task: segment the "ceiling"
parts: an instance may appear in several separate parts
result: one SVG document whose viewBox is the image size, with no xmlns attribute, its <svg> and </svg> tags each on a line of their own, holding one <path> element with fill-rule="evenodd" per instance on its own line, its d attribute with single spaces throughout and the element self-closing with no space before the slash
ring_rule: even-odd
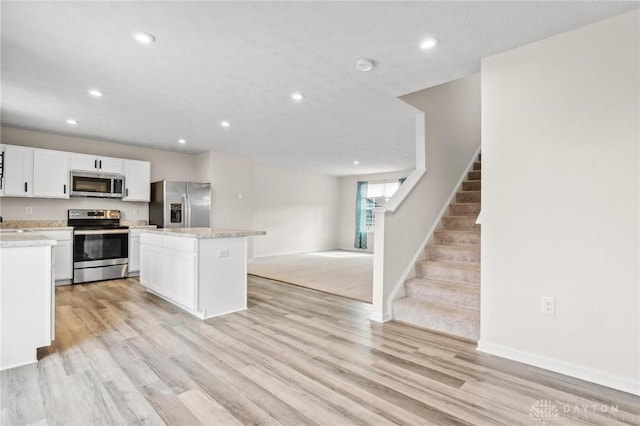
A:
<svg viewBox="0 0 640 426">
<path fill-rule="evenodd" d="M 86 2 L 6 2 L 2 2 L 2 90 L 1 123 L 7 126 L 190 153 L 212 150 L 250 157 L 264 165 L 310 171 L 339 176 L 405 169 L 414 167 L 414 110 L 396 97 L 478 72 L 481 58 L 637 8 L 639 2 Z M 132 31 L 143 31 L 155 35 L 156 42 L 145 46 L 133 41 Z M 377 65 L 372 72 L 359 72 L 354 67 L 356 59 L 371 58 Z M 426 36 L 434 36 L 441 42 L 431 51 L 421 51 L 417 44 Z M 306 96 L 302 102 L 292 101 L 289 95 L 297 90 Z M 104 96 L 97 100 L 86 93 L 93 88 L 103 91 Z M 65 122 L 70 117 L 80 122 L 73 127 Z M 224 119 L 232 124 L 226 129 L 219 125 Z M 183 146 L 177 143 L 179 137 L 188 140 Z"/>
</svg>

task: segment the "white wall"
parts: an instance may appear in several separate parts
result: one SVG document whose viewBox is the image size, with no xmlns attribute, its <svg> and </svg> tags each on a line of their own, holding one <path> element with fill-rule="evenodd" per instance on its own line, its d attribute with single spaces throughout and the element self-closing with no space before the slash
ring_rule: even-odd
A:
<svg viewBox="0 0 640 426">
<path fill-rule="evenodd" d="M 401 178 L 405 178 L 410 174 L 411 170 L 400 171 L 385 173 L 362 175 L 339 177 L 339 184 L 337 222 L 337 245 L 340 249 L 373 252 L 373 241 L 368 241 L 367 250 L 358 249 L 354 248 L 355 236 L 355 214 L 357 183 L 361 181 L 373 182 L 378 181 L 396 181 Z"/>
<path fill-rule="evenodd" d="M 252 159 L 211 151 L 206 153 L 199 155 L 196 161 L 200 169 L 198 176 L 199 181 L 211 182 L 212 188 L 212 226 L 220 228 L 249 229 L 253 228 L 254 195 L 253 182 L 254 165 Z"/>
<path fill-rule="evenodd" d="M 255 256 L 260 256 L 331 249 L 337 248 L 336 236 L 338 211 L 338 178 L 319 174 L 272 168 L 256 165 L 254 169 L 254 190 L 255 202 L 254 225 L 256 229 L 268 231 L 266 236 L 254 238 Z"/>
<path fill-rule="evenodd" d="M 1 143 L 7 144 L 115 157 L 151 161 L 151 181 L 163 179 L 193 180 L 198 172 L 195 161 L 196 157 L 192 155 L 124 145 L 88 139 L 65 136 L 6 127 L 1 128 Z M 15 198 L 2 197 L 0 201 L 0 214 L 6 220 L 67 220 L 67 209 L 80 208 L 86 209 L 99 208 L 120 209 L 123 213 L 123 218 L 127 220 L 148 220 L 148 203 L 126 202 L 117 200 L 82 198 L 73 198 L 66 200 Z M 26 206 L 32 207 L 32 215 L 26 215 Z"/>
<path fill-rule="evenodd" d="M 408 194 L 404 200 L 395 210 L 376 214 L 374 253 L 374 281 L 372 319 L 382 322 L 391 318 L 390 301 L 393 290 L 402 284 L 408 272 L 413 267 L 411 260 L 420 252 L 430 232 L 438 222 L 441 212 L 480 145 L 480 74 L 464 78 L 400 97 L 422 113 L 417 119 L 416 162 L 418 166 L 389 203 L 388 208 L 395 206 L 397 200 Z M 420 166 L 424 157 L 426 172 Z"/>
<path fill-rule="evenodd" d="M 639 230 L 640 53 L 639 11 L 635 11 L 485 59 L 482 63 L 482 154 L 483 158 L 482 233 L 482 312 L 480 349 L 635 393 L 640 392 L 640 267 Z M 540 296 L 556 297 L 556 316 L 540 313 Z"/>
</svg>

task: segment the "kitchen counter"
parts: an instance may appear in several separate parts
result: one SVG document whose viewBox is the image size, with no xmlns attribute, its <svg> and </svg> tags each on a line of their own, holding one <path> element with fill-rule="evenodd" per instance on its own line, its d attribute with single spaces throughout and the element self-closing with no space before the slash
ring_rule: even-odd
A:
<svg viewBox="0 0 640 426">
<path fill-rule="evenodd" d="M 57 241 L 43 235 L 31 231 L 19 232 L 3 230 L 0 234 L 0 248 L 28 247 L 51 246 L 57 245 Z"/>
<path fill-rule="evenodd" d="M 157 229 L 145 230 L 142 232 L 179 237 L 201 239 L 208 239 L 231 238 L 246 237 L 251 236 L 266 235 L 266 231 L 242 230 L 218 228 L 159 228 Z"/>
<path fill-rule="evenodd" d="M 55 325 L 54 306 L 55 302 L 52 272 L 53 260 L 52 251 L 57 244 L 56 240 L 35 232 L 28 231 L 20 232 L 3 230 L 0 234 L 0 369 L 3 370 L 37 362 L 37 348 L 50 345 L 54 337 Z"/>
<path fill-rule="evenodd" d="M 247 257 L 248 237 L 267 234 L 263 231 L 210 228 L 163 228 L 154 230 L 142 230 L 140 236 L 140 283 L 149 291 L 201 319 L 205 319 L 247 309 Z"/>
<path fill-rule="evenodd" d="M 66 220 L 40 220 L 36 221 L 34 220 L 24 221 L 13 220 L 0 223 L 0 230 L 15 230 L 19 229 L 38 230 L 48 230 L 52 231 L 65 230 L 73 230 L 73 227 L 67 226 Z"/>
<path fill-rule="evenodd" d="M 120 221 L 120 225 L 130 227 L 128 228 L 133 229 L 156 228 L 158 226 L 149 224 L 147 220 L 129 220 L 123 219 Z"/>
</svg>

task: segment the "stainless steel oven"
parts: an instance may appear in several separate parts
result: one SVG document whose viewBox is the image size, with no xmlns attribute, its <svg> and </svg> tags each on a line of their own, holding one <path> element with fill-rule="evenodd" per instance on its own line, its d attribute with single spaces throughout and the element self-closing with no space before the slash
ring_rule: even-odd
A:
<svg viewBox="0 0 640 426">
<path fill-rule="evenodd" d="M 74 255 L 74 283 L 79 283 L 119 278 L 128 276 L 128 262 L 129 232 L 127 227 L 119 225 L 120 211 L 114 210 L 69 210 L 68 224 L 74 227 L 73 251 Z"/>
</svg>

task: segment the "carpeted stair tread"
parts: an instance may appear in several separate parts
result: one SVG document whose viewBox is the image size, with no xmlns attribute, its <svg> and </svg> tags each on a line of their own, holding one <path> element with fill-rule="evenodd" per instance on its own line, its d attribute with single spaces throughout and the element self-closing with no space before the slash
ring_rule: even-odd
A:
<svg viewBox="0 0 640 426">
<path fill-rule="evenodd" d="M 474 263 L 455 262 L 447 261 L 426 260 L 422 260 L 417 262 L 417 264 L 428 264 L 434 266 L 439 265 L 450 268 L 462 269 L 472 271 L 480 271 L 480 264 Z"/>
<path fill-rule="evenodd" d="M 442 223 L 445 229 L 465 230 L 470 229 L 480 229 L 480 224 L 476 223 L 477 218 L 474 216 L 456 216 L 450 215 L 442 218 Z"/>
<path fill-rule="evenodd" d="M 436 260 L 425 260 L 416 262 L 416 276 L 420 278 L 425 278 L 429 279 L 457 283 L 475 284 L 480 282 L 480 265 L 476 263 L 451 262 Z"/>
<path fill-rule="evenodd" d="M 478 245 L 480 242 L 480 229 L 457 230 L 453 229 L 439 229 L 434 231 L 434 240 L 439 244 L 473 245 Z"/>
<path fill-rule="evenodd" d="M 405 283 L 407 296 L 418 300 L 450 306 L 476 310 L 480 310 L 480 286 L 476 284 L 464 284 L 418 278 L 412 278 Z"/>
<path fill-rule="evenodd" d="M 462 183 L 462 190 L 465 191 L 477 190 L 481 190 L 481 180 L 468 180 L 463 182 Z"/>
<path fill-rule="evenodd" d="M 466 191 L 462 190 L 464 191 L 458 191 L 456 194 L 456 202 L 460 203 L 471 202 L 480 202 L 481 200 L 481 191 L 474 190 L 472 191 Z"/>
<path fill-rule="evenodd" d="M 475 170 L 477 171 L 469 171 L 468 174 L 468 180 L 481 180 L 481 171 L 479 170 Z"/>
<path fill-rule="evenodd" d="M 425 249 L 426 260 L 437 260 L 466 263 L 480 263 L 480 245 L 464 245 L 442 244 L 428 244 Z"/>
<path fill-rule="evenodd" d="M 471 203 L 451 203 L 449 206 L 449 211 L 450 215 L 455 216 L 472 216 L 477 217 L 480 211 L 481 207 L 481 203 L 477 202 Z"/>
<path fill-rule="evenodd" d="M 453 308 L 440 304 L 427 302 L 411 298 L 406 297 L 398 299 L 393 302 L 393 311 L 395 320 L 408 323 L 426 328 L 431 330 L 454 335 L 477 341 L 479 337 L 480 312 L 476 310 L 460 308 Z"/>
</svg>

